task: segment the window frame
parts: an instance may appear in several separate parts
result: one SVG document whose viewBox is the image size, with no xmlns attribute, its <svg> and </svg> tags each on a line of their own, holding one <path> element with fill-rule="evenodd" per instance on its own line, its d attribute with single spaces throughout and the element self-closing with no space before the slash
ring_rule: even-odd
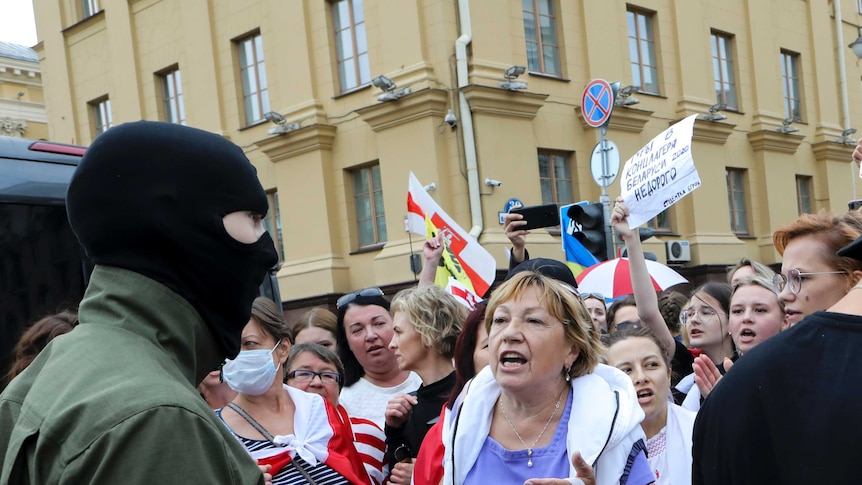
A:
<svg viewBox="0 0 862 485">
<path fill-rule="evenodd" d="M 110 129 L 113 125 L 110 99 L 107 95 L 93 100 L 88 103 L 90 113 L 91 127 L 94 139 L 101 134 Z"/>
<path fill-rule="evenodd" d="M 734 52 L 734 35 L 727 33 L 714 30 L 711 33 L 711 41 L 713 65 L 714 77 L 714 87 L 720 86 L 722 89 L 716 89 L 716 99 L 718 104 L 725 104 L 726 109 L 739 110 L 739 101 L 736 83 L 737 76 L 735 71 Z M 726 92 L 732 92 L 733 102 L 729 102 Z M 724 42 L 724 50 L 726 55 L 723 58 L 721 52 L 721 42 Z M 725 77 L 725 73 L 732 79 L 729 82 Z M 730 89 L 725 89 L 728 85 Z"/>
<path fill-rule="evenodd" d="M 522 1 L 522 18 L 524 23 L 525 35 L 525 45 L 527 48 L 527 59 L 528 69 L 532 72 L 536 72 L 557 77 L 562 77 L 562 48 L 559 37 L 558 18 L 556 0 L 528 0 L 532 2 L 533 7 L 532 11 L 524 10 Z M 542 32 L 541 21 L 543 17 L 550 19 L 550 25 L 552 26 L 556 44 L 551 43 L 546 41 Z M 556 54 L 554 58 L 556 73 L 548 69 L 545 60 L 545 54 L 546 46 L 556 48 Z M 537 66 L 531 65 L 529 51 L 529 44 L 536 44 L 536 57 L 538 64 Z M 532 26 L 535 33 L 535 38 L 531 40 L 528 34 L 528 20 L 526 17 L 528 14 L 533 16 Z M 546 2 L 548 15 L 541 14 L 539 2 Z"/>
<path fill-rule="evenodd" d="M 812 182 L 813 178 L 812 176 L 797 174 L 795 178 L 796 180 L 797 203 L 798 215 L 813 213 L 813 186 Z M 803 197 L 802 189 L 803 185 L 808 194 Z M 804 210 L 803 204 L 807 198 L 807 211 Z"/>
<path fill-rule="evenodd" d="M 94 16 L 102 10 L 99 0 L 80 0 L 78 4 L 81 10 L 81 20 Z"/>
<path fill-rule="evenodd" d="M 353 198 L 357 246 L 359 250 L 377 247 L 387 242 L 388 236 L 386 229 L 386 221 L 385 206 L 378 215 L 377 210 L 376 194 L 380 193 L 380 201 L 383 202 L 383 194 L 382 181 L 379 161 L 349 169 Z M 357 177 L 361 177 L 362 171 L 367 171 L 368 191 L 357 193 Z M 366 221 L 371 221 L 371 225 L 373 240 L 369 241 L 363 241 L 363 232 L 359 226 Z M 367 197 L 369 210 L 370 218 L 361 218 L 359 210 L 361 197 Z M 374 187 L 374 172 L 376 168 L 380 182 L 380 187 Z M 382 220 L 383 235 L 380 230 Z"/>
<path fill-rule="evenodd" d="M 747 209 L 748 203 L 746 188 L 746 174 L 747 170 L 742 168 L 726 167 L 726 176 L 730 226 L 733 233 L 737 235 L 750 235 L 750 223 L 748 219 L 748 213 Z M 736 197 L 733 196 L 738 193 L 741 194 L 743 207 L 740 210 L 736 205 Z M 745 224 L 745 228 L 738 228 L 737 223 L 737 214 L 741 214 Z M 738 174 L 738 180 L 734 181 L 734 174 Z"/>
<path fill-rule="evenodd" d="M 555 203 L 559 206 L 574 203 L 575 199 L 575 187 L 576 187 L 573 167 L 574 165 L 574 152 L 560 150 L 546 149 L 537 149 L 537 160 L 539 172 L 539 178 L 540 190 L 543 204 Z M 571 191 L 569 201 L 561 201 L 558 192 L 558 181 L 568 181 Z M 552 161 L 555 156 L 563 157 L 568 177 L 558 177 L 556 171 L 556 164 Z M 547 156 L 549 177 L 542 177 L 542 155 Z M 544 181 L 548 181 L 551 190 L 552 200 L 546 200 L 544 192 L 542 188 Z"/>
<path fill-rule="evenodd" d="M 370 84 L 371 80 L 367 35 L 367 27 L 363 0 L 331 0 L 329 4 L 331 9 L 331 14 L 336 63 L 336 75 L 338 79 L 339 93 L 342 94 L 354 91 Z M 341 46 L 338 34 L 342 32 L 346 32 L 350 35 L 351 47 L 350 56 L 342 57 Z M 353 73 L 356 83 L 352 85 L 348 85 L 345 78 L 342 74 L 342 65 L 353 59 Z M 339 25 L 338 4 L 346 2 L 349 15 L 348 25 Z M 365 46 L 365 51 L 359 52 L 358 41 L 360 37 Z M 362 21 L 356 22 L 356 11 L 362 11 Z M 367 79 L 363 79 L 363 66 L 366 74 Z M 361 30 L 362 34 L 358 34 L 357 30 Z"/>
<path fill-rule="evenodd" d="M 795 122 L 802 122 L 804 118 L 803 91 L 802 83 L 801 62 L 801 55 L 793 51 L 781 49 L 781 69 L 783 96 L 783 100 L 785 116 Z M 794 114 L 792 108 L 792 102 L 795 100 L 798 104 L 798 114 Z M 792 67 L 795 72 L 795 77 L 788 74 L 788 68 Z M 793 98 L 791 94 L 795 85 L 797 98 Z"/>
<path fill-rule="evenodd" d="M 274 189 L 266 192 L 269 210 L 264 218 L 264 226 L 272 239 L 278 254 L 279 262 L 285 261 L 282 233 L 282 229 L 277 189 Z"/>
<path fill-rule="evenodd" d="M 659 62 L 656 38 L 656 31 L 655 20 L 656 12 L 629 6 L 626 11 L 627 29 L 630 58 L 632 53 L 631 45 L 631 41 L 634 40 L 637 47 L 637 59 L 630 59 L 630 64 L 632 68 L 632 84 L 637 85 L 640 92 L 660 95 L 661 91 L 659 77 Z M 656 65 L 652 66 L 643 62 L 644 56 L 640 46 L 642 41 L 647 43 L 653 60 Z M 647 19 L 649 32 L 647 37 L 641 37 L 638 18 L 643 17 Z M 654 83 L 650 85 L 645 83 L 645 66 L 653 68 L 654 78 Z M 634 33 L 629 30 L 629 15 L 635 15 L 633 24 L 635 29 Z M 637 77 L 635 74 L 635 67 L 637 67 Z"/>
<path fill-rule="evenodd" d="M 184 103 L 184 97 L 182 89 L 182 79 L 181 72 L 177 65 L 174 65 L 156 74 L 160 85 L 160 99 L 161 117 L 163 121 L 182 125 L 186 125 L 186 119 Z M 175 88 L 173 97 L 170 92 L 171 87 Z M 177 113 L 177 119 L 174 119 L 173 112 Z"/>
<path fill-rule="evenodd" d="M 233 40 L 237 51 L 237 58 L 239 70 L 239 79 L 241 99 L 241 105 L 245 126 L 255 125 L 265 120 L 264 114 L 270 110 L 268 83 L 266 75 L 264 51 L 262 36 L 259 30 Z M 252 98 L 259 112 L 249 113 L 249 104 L 247 100 Z M 247 45 L 251 47 L 250 51 L 253 57 L 250 63 L 245 59 L 246 55 Z M 248 78 L 248 73 L 254 71 L 253 79 Z M 248 84 L 249 92 L 245 91 Z M 254 85 L 252 91 L 252 82 Z"/>
<path fill-rule="evenodd" d="M 670 208 L 667 208 L 656 216 L 645 223 L 647 228 L 651 229 L 657 233 L 669 234 L 673 232 L 671 223 Z M 662 224 L 663 221 L 666 224 Z"/>
</svg>

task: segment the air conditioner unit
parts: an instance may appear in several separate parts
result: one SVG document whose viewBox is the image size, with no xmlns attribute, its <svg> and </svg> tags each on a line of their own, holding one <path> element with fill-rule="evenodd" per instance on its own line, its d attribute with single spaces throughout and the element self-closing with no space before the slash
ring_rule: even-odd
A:
<svg viewBox="0 0 862 485">
<path fill-rule="evenodd" d="M 689 241 L 666 241 L 666 258 L 668 262 L 691 262 L 691 253 Z"/>
</svg>

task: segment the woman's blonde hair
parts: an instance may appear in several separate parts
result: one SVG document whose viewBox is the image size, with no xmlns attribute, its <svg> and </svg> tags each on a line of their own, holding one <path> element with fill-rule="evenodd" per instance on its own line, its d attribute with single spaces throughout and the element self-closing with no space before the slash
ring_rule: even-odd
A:
<svg viewBox="0 0 862 485">
<path fill-rule="evenodd" d="M 462 305 L 451 295 L 441 288 L 435 285 L 404 289 L 397 293 L 391 303 L 391 314 L 398 312 L 405 313 L 417 332 L 421 337 L 423 344 L 434 350 L 438 354 L 450 359 L 454 357 L 455 344 L 468 313 L 466 307 Z"/>
<path fill-rule="evenodd" d="M 773 282 L 762 276 L 751 276 L 740 279 L 733 287 L 731 294 L 731 307 L 732 305 L 733 297 L 736 293 L 738 289 L 748 286 L 758 286 L 766 289 L 775 295 L 779 307 L 783 315 L 785 305 L 784 301 L 778 298 Z"/>
<path fill-rule="evenodd" d="M 540 294 L 539 303 L 555 318 L 562 322 L 566 339 L 578 352 L 578 356 L 569 369 L 562 369 L 561 373 L 567 373 L 573 379 L 593 372 L 596 366 L 605 357 L 605 349 L 600 339 L 599 331 L 593 327 L 591 317 L 578 296 L 567 286 L 554 279 L 533 271 L 524 271 L 517 274 L 497 288 L 492 294 L 486 311 L 485 322 L 486 330 L 490 333 L 496 308 L 504 302 L 519 298 L 530 288 L 536 288 Z"/>
</svg>

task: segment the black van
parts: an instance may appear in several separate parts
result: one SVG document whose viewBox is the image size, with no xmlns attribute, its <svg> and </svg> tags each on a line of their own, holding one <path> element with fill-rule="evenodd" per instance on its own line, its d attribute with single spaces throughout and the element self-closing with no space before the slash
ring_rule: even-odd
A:
<svg viewBox="0 0 862 485">
<path fill-rule="evenodd" d="M 10 363 L 11 351 L 24 329 L 40 316 L 78 305 L 83 294 L 90 268 L 68 222 L 65 207 L 65 195 L 72 175 L 85 151 L 83 147 L 9 137 L 0 136 L 0 371 L 5 374 Z"/>
<path fill-rule="evenodd" d="M 72 175 L 85 152 L 85 147 L 42 141 L 0 136 L 0 390 L 5 386 L 5 375 L 11 363 L 11 351 L 24 329 L 40 317 L 70 307 L 77 307 L 83 295 L 92 268 L 69 225 L 65 207 L 65 198 Z M 269 297 L 280 305 L 281 299 L 275 274 L 277 266 L 261 285 L 260 294 Z"/>
</svg>

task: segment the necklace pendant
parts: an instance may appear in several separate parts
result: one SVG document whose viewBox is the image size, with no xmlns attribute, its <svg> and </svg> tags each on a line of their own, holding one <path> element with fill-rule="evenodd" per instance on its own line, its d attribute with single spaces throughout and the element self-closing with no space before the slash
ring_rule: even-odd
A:
<svg viewBox="0 0 862 485">
<path fill-rule="evenodd" d="M 533 464 L 531 456 L 532 456 L 532 449 L 530 449 L 528 448 L 527 452 L 528 458 L 528 462 L 527 464 L 528 468 L 532 468 Z"/>
</svg>

